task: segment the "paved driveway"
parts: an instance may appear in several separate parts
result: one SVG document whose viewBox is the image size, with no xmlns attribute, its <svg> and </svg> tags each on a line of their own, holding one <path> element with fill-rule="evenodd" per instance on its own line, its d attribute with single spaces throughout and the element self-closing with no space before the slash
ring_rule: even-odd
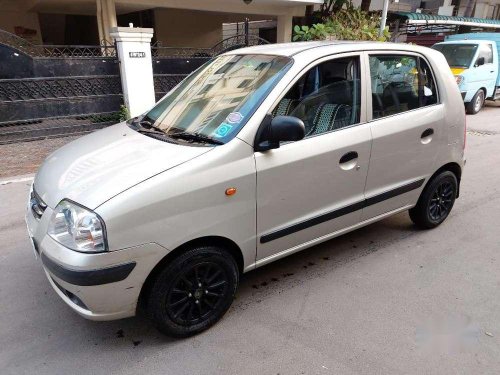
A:
<svg viewBox="0 0 500 375">
<path fill-rule="evenodd" d="M 461 196 L 448 220 L 440 227 L 431 231 L 419 231 L 413 227 L 406 214 L 401 214 L 295 255 L 244 276 L 234 305 L 222 321 L 209 331 L 191 339 L 173 340 L 161 335 L 142 317 L 112 322 L 89 322 L 77 316 L 53 292 L 29 246 L 23 220 L 25 202 L 29 183 L 24 181 L 0 186 L 0 374 L 11 374 L 328 374 L 498 374 L 500 370 L 500 167 L 500 133 L 500 108 L 487 108 L 478 115 L 468 117 L 468 161 L 463 180 Z"/>
</svg>

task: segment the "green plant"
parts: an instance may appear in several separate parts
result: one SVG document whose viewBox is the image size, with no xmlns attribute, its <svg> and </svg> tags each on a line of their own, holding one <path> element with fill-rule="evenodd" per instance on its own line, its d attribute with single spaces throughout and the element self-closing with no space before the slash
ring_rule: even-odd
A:
<svg viewBox="0 0 500 375">
<path fill-rule="evenodd" d="M 343 2 L 344 7 L 331 12 L 328 16 L 323 17 L 323 23 L 314 23 L 311 27 L 305 26 L 295 26 L 293 40 L 296 41 L 322 40 L 326 39 L 349 40 L 376 41 L 386 41 L 391 37 L 387 26 L 381 36 L 379 36 L 379 30 L 381 19 L 379 15 L 366 12 L 357 7 L 353 6 L 352 2 Z"/>
<path fill-rule="evenodd" d="M 311 26 L 312 27 L 306 26 L 300 26 L 296 25 L 294 28 L 294 32 L 293 41 L 303 41 L 318 40 L 322 40 L 326 39 L 331 32 L 330 28 L 325 25 L 326 24 L 318 23 Z"/>
<path fill-rule="evenodd" d="M 120 107 L 119 114 L 119 121 L 125 121 L 131 118 L 130 113 L 128 109 L 125 105 L 121 105 Z"/>
<path fill-rule="evenodd" d="M 348 7 L 333 14 L 326 20 L 325 25 L 333 30 L 333 34 L 337 39 L 344 40 L 382 41 L 386 41 L 391 37 L 387 26 L 381 36 L 379 36 L 379 30 L 381 18 L 378 14 L 371 14 L 353 6 L 351 3 Z"/>
</svg>

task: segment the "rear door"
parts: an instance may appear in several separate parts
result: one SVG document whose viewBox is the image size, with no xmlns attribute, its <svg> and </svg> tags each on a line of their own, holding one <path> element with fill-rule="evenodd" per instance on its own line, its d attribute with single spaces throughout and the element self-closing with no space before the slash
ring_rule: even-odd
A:
<svg viewBox="0 0 500 375">
<path fill-rule="evenodd" d="M 447 143 L 442 125 L 444 118 L 443 104 L 439 103 L 439 97 L 431 67 L 423 57 L 417 54 L 392 52 L 369 53 L 367 57 L 369 68 L 368 77 L 371 93 L 369 97 L 368 116 L 373 139 L 370 164 L 365 191 L 366 199 L 363 211 L 363 221 L 400 208 L 415 204 L 425 180 L 434 172 L 434 164 L 440 147 Z"/>
</svg>

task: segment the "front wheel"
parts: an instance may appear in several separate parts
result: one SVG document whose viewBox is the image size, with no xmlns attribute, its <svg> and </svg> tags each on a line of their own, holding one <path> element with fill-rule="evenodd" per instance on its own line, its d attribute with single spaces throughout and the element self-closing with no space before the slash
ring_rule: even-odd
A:
<svg viewBox="0 0 500 375">
<path fill-rule="evenodd" d="M 482 108 L 484 104 L 485 100 L 485 94 L 484 92 L 481 88 L 474 96 L 470 102 L 466 104 L 466 110 L 468 114 L 472 114 L 473 115 L 478 113 Z"/>
<path fill-rule="evenodd" d="M 421 194 L 416 206 L 409 210 L 411 220 L 419 227 L 425 229 L 431 229 L 441 224 L 448 216 L 454 204 L 458 188 L 458 184 L 456 176 L 451 171 L 444 171 L 432 179 L 427 185 Z"/>
<path fill-rule="evenodd" d="M 237 289 L 239 278 L 238 267 L 233 257 L 223 249 L 211 246 L 193 248 L 173 260 L 160 273 L 153 284 L 148 299 L 148 312 L 156 327 L 165 334 L 176 337 L 187 337 L 204 331 L 221 319 L 232 303 Z"/>
</svg>

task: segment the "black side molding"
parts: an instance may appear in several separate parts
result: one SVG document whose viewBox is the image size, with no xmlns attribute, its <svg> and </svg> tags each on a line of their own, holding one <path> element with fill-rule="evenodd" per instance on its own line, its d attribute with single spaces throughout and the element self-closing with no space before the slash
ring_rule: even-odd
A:
<svg viewBox="0 0 500 375">
<path fill-rule="evenodd" d="M 47 269 L 54 275 L 64 281 L 74 285 L 83 286 L 90 286 L 101 285 L 121 281 L 128 277 L 128 276 L 135 267 L 137 263 L 133 262 L 124 264 L 100 269 L 86 270 L 85 271 L 68 269 L 58 264 L 48 257 L 42 252 L 41 257 L 42 262 Z"/>
<path fill-rule="evenodd" d="M 411 191 L 420 188 L 426 179 L 421 179 L 388 191 L 378 195 L 336 210 L 314 217 L 310 219 L 290 226 L 261 236 L 260 243 L 266 243 L 274 240 L 311 227 L 342 216 L 362 209 L 369 206 L 379 203 L 383 201 Z"/>
<path fill-rule="evenodd" d="M 393 189 L 370 198 L 365 199 L 364 207 L 366 207 L 379 203 L 383 201 L 397 196 L 411 191 L 420 188 L 426 179 L 421 179 L 400 187 Z"/>
</svg>

